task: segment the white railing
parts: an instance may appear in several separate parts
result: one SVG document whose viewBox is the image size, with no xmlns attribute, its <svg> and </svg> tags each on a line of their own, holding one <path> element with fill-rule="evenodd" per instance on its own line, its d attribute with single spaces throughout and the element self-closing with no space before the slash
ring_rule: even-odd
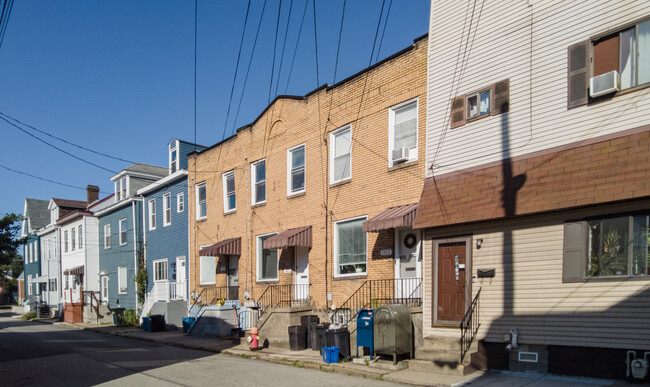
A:
<svg viewBox="0 0 650 387">
<path fill-rule="evenodd" d="M 169 299 L 169 284 L 168 280 L 163 282 L 155 282 L 152 288 L 151 293 L 153 295 L 154 301 L 168 301 Z"/>
<path fill-rule="evenodd" d="M 187 300 L 187 287 L 185 281 L 180 281 L 173 283 L 169 284 L 169 300 Z"/>
</svg>

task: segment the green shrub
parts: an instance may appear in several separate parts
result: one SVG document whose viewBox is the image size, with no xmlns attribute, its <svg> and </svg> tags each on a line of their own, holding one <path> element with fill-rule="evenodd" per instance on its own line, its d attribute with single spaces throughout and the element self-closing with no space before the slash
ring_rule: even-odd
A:
<svg viewBox="0 0 650 387">
<path fill-rule="evenodd" d="M 138 327 L 140 325 L 138 317 L 136 311 L 132 309 L 129 309 L 125 310 L 122 316 L 121 321 L 118 320 L 119 325 L 130 326 Z"/>
<path fill-rule="evenodd" d="M 27 313 L 22 316 L 21 315 L 21 319 L 26 320 L 32 320 L 36 318 L 36 311 L 32 311 Z"/>
</svg>

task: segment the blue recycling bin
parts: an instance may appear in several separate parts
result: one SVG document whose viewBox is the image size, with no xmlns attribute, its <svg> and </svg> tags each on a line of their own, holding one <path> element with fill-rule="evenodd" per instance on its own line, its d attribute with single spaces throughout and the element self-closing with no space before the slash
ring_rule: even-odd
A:
<svg viewBox="0 0 650 387">
<path fill-rule="evenodd" d="M 182 320 L 183 333 L 188 333 L 194 323 L 195 319 L 195 317 L 183 317 Z"/>
<path fill-rule="evenodd" d="M 357 359 L 359 356 L 359 346 L 365 347 L 369 348 L 370 356 L 370 360 L 373 360 L 374 348 L 374 309 L 361 309 L 357 316 Z"/>
<path fill-rule="evenodd" d="M 144 330 L 144 331 L 149 332 L 151 331 L 150 320 L 151 319 L 147 316 L 146 316 L 141 319 L 143 319 L 142 326 Z"/>
</svg>

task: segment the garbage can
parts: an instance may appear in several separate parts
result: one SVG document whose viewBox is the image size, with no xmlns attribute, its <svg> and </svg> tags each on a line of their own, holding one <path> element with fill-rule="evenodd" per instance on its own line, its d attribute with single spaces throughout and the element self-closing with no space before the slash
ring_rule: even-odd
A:
<svg viewBox="0 0 650 387">
<path fill-rule="evenodd" d="M 370 360 L 374 359 L 373 358 L 374 350 L 374 309 L 361 309 L 358 314 L 357 319 L 357 357 L 359 357 L 359 346 L 369 348 Z"/>
<path fill-rule="evenodd" d="M 114 308 L 112 309 L 113 317 L 113 324 L 117 326 L 123 325 L 123 316 L 125 308 Z"/>
<path fill-rule="evenodd" d="M 327 346 L 327 342 L 326 331 L 329 326 L 329 323 L 323 323 L 314 325 L 314 334 L 312 337 L 312 350 L 318 350 L 322 353 L 321 348 Z"/>
<path fill-rule="evenodd" d="M 290 349 L 293 351 L 303 350 L 307 348 L 306 342 L 307 332 L 307 327 L 302 325 L 297 326 L 289 326 L 288 329 L 290 345 Z"/>
<path fill-rule="evenodd" d="M 156 314 L 150 316 L 150 322 L 151 332 L 156 332 L 163 331 L 164 329 L 165 324 L 164 315 Z"/>
<path fill-rule="evenodd" d="M 301 316 L 301 325 L 305 326 L 309 326 L 311 324 L 317 324 L 321 321 L 319 321 L 319 317 L 316 315 L 303 315 L 305 316 Z"/>
<path fill-rule="evenodd" d="M 313 347 L 312 340 L 314 330 L 314 326 L 317 324 L 312 323 L 307 326 L 307 348 L 311 348 Z"/>
<path fill-rule="evenodd" d="M 329 364 L 333 363 L 337 363 L 339 359 L 339 349 L 336 347 L 323 347 L 322 356 L 325 363 Z"/>
<path fill-rule="evenodd" d="M 335 329 L 330 329 L 326 331 L 327 339 L 327 347 L 336 347 L 339 349 L 338 353 L 342 358 L 346 358 L 350 357 L 350 338 L 349 331 L 347 327 Z"/>
<path fill-rule="evenodd" d="M 412 340 L 413 332 L 411 320 L 411 312 L 407 306 L 399 304 L 380 307 L 376 310 L 374 321 L 374 348 L 376 353 L 393 355 L 393 364 L 397 364 L 397 356 L 402 354 L 407 353 L 413 358 Z"/>
<path fill-rule="evenodd" d="M 186 333 L 190 330 L 195 320 L 195 317 L 183 317 L 182 320 L 183 332 Z"/>
<path fill-rule="evenodd" d="M 151 330 L 150 323 L 150 319 L 148 316 L 144 316 L 143 319 L 142 325 L 143 329 L 146 332 L 150 332 Z"/>
</svg>

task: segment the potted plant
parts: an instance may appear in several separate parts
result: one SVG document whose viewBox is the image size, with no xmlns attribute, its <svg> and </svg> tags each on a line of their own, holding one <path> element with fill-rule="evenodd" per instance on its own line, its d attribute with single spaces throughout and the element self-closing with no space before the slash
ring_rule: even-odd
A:
<svg viewBox="0 0 650 387">
<path fill-rule="evenodd" d="M 358 273 L 364 273 L 365 271 L 365 265 L 357 264 L 359 265 L 355 265 L 355 272 Z"/>
</svg>

